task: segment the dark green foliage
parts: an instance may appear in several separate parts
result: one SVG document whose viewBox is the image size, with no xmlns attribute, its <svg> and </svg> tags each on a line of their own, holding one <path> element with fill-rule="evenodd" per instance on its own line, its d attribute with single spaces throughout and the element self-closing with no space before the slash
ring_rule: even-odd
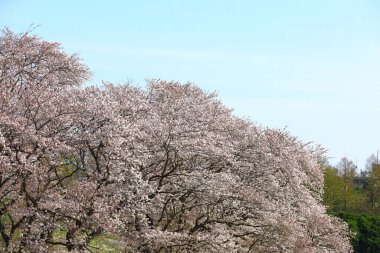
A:
<svg viewBox="0 0 380 253">
<path fill-rule="evenodd" d="M 380 217 L 363 214 L 359 214 L 343 212 L 334 212 L 329 213 L 344 220 L 349 226 L 352 233 L 351 242 L 353 246 L 355 253 L 380 253 Z"/>
</svg>

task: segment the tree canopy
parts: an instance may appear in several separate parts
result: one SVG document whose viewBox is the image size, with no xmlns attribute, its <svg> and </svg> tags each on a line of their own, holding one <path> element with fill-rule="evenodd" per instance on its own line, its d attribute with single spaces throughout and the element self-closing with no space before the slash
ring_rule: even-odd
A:
<svg viewBox="0 0 380 253">
<path fill-rule="evenodd" d="M 81 83 L 91 77 L 88 68 L 80 62 L 77 56 L 64 53 L 57 43 L 50 43 L 28 33 L 17 34 L 5 29 L 0 38 L 0 228 L 2 252 L 91 252 L 90 244 L 98 235 L 113 234 L 125 251 L 136 252 L 350 252 L 347 226 L 338 219 L 327 215 L 321 201 L 323 190 L 323 174 L 318 162 L 321 150 L 304 144 L 284 131 L 259 127 L 235 116 L 219 101 L 214 93 L 208 93 L 191 83 L 183 84 L 158 80 L 149 80 L 145 89 L 128 85 L 116 85 L 107 83 L 102 87 L 80 87 Z"/>
</svg>

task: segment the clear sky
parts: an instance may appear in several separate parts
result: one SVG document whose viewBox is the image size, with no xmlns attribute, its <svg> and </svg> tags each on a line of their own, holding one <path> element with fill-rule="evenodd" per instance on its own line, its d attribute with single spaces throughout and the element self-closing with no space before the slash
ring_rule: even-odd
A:
<svg viewBox="0 0 380 253">
<path fill-rule="evenodd" d="M 70 53 L 77 52 L 94 73 L 92 83 L 100 85 L 102 80 L 118 83 L 132 81 L 137 85 L 144 85 L 145 78 L 158 78 L 183 82 L 190 81 L 209 91 L 217 91 L 223 103 L 232 108 L 238 116 L 247 117 L 261 125 L 273 128 L 284 128 L 305 142 L 312 141 L 328 149 L 332 165 L 345 155 L 363 169 L 367 157 L 380 149 L 380 1 L 376 0 L 261 0 L 194 0 L 190 1 L 148 0 L 131 1 L 61 0 L 0 0 L 0 27 L 6 26 L 17 32 L 26 31 L 31 24 L 41 25 L 32 32 L 47 40 L 60 42 L 64 50 Z"/>
</svg>

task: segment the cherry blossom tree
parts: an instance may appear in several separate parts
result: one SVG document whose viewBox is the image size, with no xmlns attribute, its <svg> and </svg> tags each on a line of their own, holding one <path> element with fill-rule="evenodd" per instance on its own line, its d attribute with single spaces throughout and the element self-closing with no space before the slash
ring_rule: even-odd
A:
<svg viewBox="0 0 380 253">
<path fill-rule="evenodd" d="M 79 87 L 91 74 L 79 60 L 77 56 L 64 54 L 57 43 L 49 43 L 27 33 L 19 35 L 5 29 L 0 39 L 0 228 L 2 250 L 6 252 L 92 252 L 91 241 L 101 235 L 113 235 L 126 252 L 350 252 L 347 226 L 336 218 L 328 216 L 321 200 L 323 189 L 323 175 L 318 163 L 322 150 L 303 143 L 283 131 L 263 128 L 236 116 L 218 100 L 215 93 L 207 93 L 191 83 L 183 84 L 158 80 L 149 80 L 146 89 L 125 85 L 105 84 L 101 87 Z"/>
<path fill-rule="evenodd" d="M 49 198 L 54 201 L 55 189 L 64 183 L 65 178 L 69 176 L 71 169 L 63 164 L 63 158 L 70 148 L 65 144 L 64 133 L 70 122 L 65 104 L 67 98 L 62 95 L 72 86 L 82 82 L 90 76 L 86 67 L 80 64 L 76 55 L 69 56 L 60 51 L 58 43 L 48 43 L 26 33 L 19 35 L 5 29 L 0 40 L 0 87 L 0 133 L 2 141 L 0 182 L 1 204 L 0 210 L 1 220 L 0 231 L 6 252 L 23 252 L 27 249 L 34 251 L 40 251 L 41 241 L 49 241 L 54 224 L 49 221 L 50 216 L 49 209 L 44 206 Z"/>
<path fill-rule="evenodd" d="M 138 211 L 137 198 L 144 195 L 139 192 L 145 185 L 134 167 L 129 165 L 127 160 L 129 148 L 123 149 L 121 138 L 126 142 L 134 143 L 132 134 L 133 126 L 120 133 L 124 128 L 117 124 L 119 110 L 111 111 L 112 102 L 104 92 L 98 89 L 78 89 L 78 85 L 90 76 L 87 69 L 75 55 L 68 56 L 60 50 L 58 44 L 46 42 L 28 34 L 17 35 L 8 30 L 4 30 L 0 42 L 1 59 L 0 100 L 2 104 L 0 110 L 0 205 L 0 230 L 4 252 L 45 252 L 54 246 L 61 246 L 70 251 L 85 251 L 90 240 L 105 231 L 111 233 L 120 229 L 121 219 Z M 65 236 L 56 236 L 61 230 Z"/>
<path fill-rule="evenodd" d="M 208 94 L 191 84 L 182 84 L 153 80 L 148 85 L 146 100 L 151 109 L 145 113 L 145 127 L 147 152 L 144 156 L 145 163 L 139 166 L 144 177 L 154 189 L 145 215 L 152 230 L 157 230 L 154 234 L 150 233 L 143 247 L 146 252 L 289 252 L 350 252 L 350 246 L 347 240 L 347 228 L 337 220 L 326 215 L 325 208 L 320 204 L 323 185 L 323 176 L 317 161 L 320 155 L 321 149 L 312 149 L 282 131 L 256 127 L 251 122 L 237 118 L 217 100 L 215 94 Z"/>
</svg>

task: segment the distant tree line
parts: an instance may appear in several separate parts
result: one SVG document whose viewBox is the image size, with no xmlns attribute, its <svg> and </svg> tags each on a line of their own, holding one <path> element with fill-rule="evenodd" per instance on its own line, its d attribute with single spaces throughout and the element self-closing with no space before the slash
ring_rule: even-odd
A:
<svg viewBox="0 0 380 253">
<path fill-rule="evenodd" d="M 324 175 L 325 180 L 324 189 L 323 201 L 327 208 L 329 214 L 340 218 L 348 224 L 351 232 L 351 243 L 355 253 L 373 253 L 380 252 L 380 166 L 378 161 L 378 157 L 373 154 L 367 160 L 365 170 L 358 173 L 356 165 L 352 161 L 345 157 L 341 159 L 339 163 L 334 167 L 327 163 L 326 161 L 322 162 L 325 174 Z"/>
<path fill-rule="evenodd" d="M 364 213 L 372 215 L 380 215 L 380 167 L 377 161 L 377 157 L 372 154 L 367 160 L 366 166 L 364 171 L 358 172 L 356 164 L 346 157 L 342 158 L 336 166 L 332 166 L 326 162 L 323 163 L 325 173 L 324 177 L 325 179 L 323 200 L 329 211 L 337 212 L 341 211 L 359 213 Z"/>
</svg>

